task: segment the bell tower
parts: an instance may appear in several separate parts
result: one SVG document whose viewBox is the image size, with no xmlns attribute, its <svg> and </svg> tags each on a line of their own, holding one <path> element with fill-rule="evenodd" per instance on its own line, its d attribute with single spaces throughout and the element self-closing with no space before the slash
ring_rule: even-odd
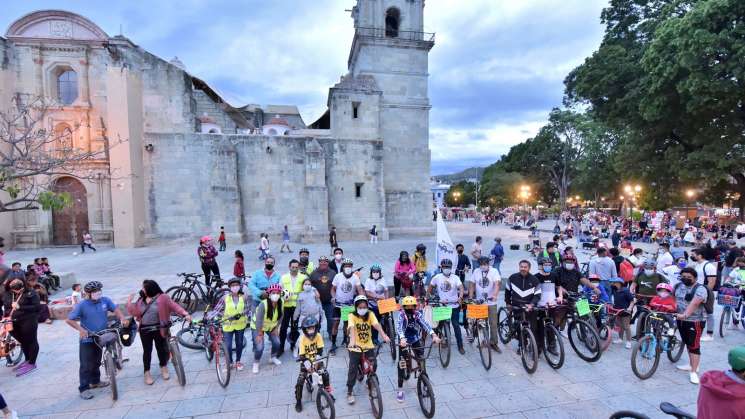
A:
<svg viewBox="0 0 745 419">
<path fill-rule="evenodd" d="M 355 33 L 348 60 L 348 68 L 350 75 L 356 78 L 362 76 L 374 78 L 377 87 L 382 93 L 379 104 L 379 133 L 383 142 L 384 176 L 386 227 L 393 234 L 431 234 L 433 230 L 432 219 L 432 201 L 429 182 L 430 170 L 429 130 L 428 55 L 434 44 L 434 34 L 423 32 L 424 0 L 358 0 L 352 11 Z"/>
</svg>

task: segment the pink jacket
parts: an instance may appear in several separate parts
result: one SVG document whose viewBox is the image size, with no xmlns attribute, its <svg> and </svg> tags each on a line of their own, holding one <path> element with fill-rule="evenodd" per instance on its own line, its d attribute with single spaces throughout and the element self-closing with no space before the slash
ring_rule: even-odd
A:
<svg viewBox="0 0 745 419">
<path fill-rule="evenodd" d="M 701 376 L 698 400 L 698 406 L 697 419 L 717 419 L 724 418 L 741 419 L 745 418 L 745 383 L 736 378 L 731 378 L 735 375 L 730 371 L 707 371 Z"/>
<path fill-rule="evenodd" d="M 415 264 L 410 259 L 408 264 L 403 264 L 398 260 L 396 260 L 394 268 L 394 276 L 398 276 L 401 274 L 413 275 L 416 270 Z"/>
<path fill-rule="evenodd" d="M 161 294 L 157 297 L 158 311 L 158 315 L 161 327 L 160 332 L 163 337 L 167 337 L 170 325 L 171 314 L 175 313 L 183 318 L 189 314 L 182 307 L 177 304 L 166 294 Z M 129 314 L 135 318 L 139 322 L 141 321 L 144 311 L 147 306 L 143 299 L 139 299 L 133 303 L 128 303 L 126 307 Z"/>
</svg>

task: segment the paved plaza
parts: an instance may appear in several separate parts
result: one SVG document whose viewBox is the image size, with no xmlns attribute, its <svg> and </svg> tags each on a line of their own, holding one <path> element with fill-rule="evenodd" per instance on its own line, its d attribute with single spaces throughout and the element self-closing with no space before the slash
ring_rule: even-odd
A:
<svg viewBox="0 0 745 419">
<path fill-rule="evenodd" d="M 126 349 L 125 354 L 130 360 L 118 377 L 120 397 L 112 403 L 108 389 L 96 390 L 94 400 L 84 401 L 78 397 L 78 334 L 62 322 L 56 321 L 51 325 L 39 325 L 40 353 L 37 372 L 17 379 L 6 369 L 0 370 L 2 392 L 11 407 L 24 417 L 45 418 L 147 418 L 188 417 L 211 418 L 317 418 L 315 406 L 306 396 L 303 413 L 294 411 L 294 388 L 298 367 L 287 352 L 282 359 L 284 364 L 278 367 L 268 365 L 268 353 L 263 356 L 260 375 L 251 374 L 250 368 L 233 374 L 230 385 L 224 390 L 217 382 L 214 366 L 199 352 L 183 349 L 188 385 L 182 389 L 174 378 L 164 382 L 157 372 L 154 386 L 146 386 L 142 380 L 141 346 L 139 342 Z M 669 401 L 695 413 L 698 386 L 688 383 L 688 373 L 677 371 L 663 354 L 657 373 L 645 382 L 635 378 L 630 367 L 630 351 L 613 344 L 597 363 L 589 364 L 579 359 L 566 341 L 567 358 L 563 368 L 554 372 L 541 357 L 537 372 L 529 376 L 523 369 L 513 343 L 501 354 L 493 354 L 493 367 L 487 372 L 481 367 L 477 351 L 467 344 L 465 357 L 453 350 L 451 365 L 443 370 L 434 356 L 428 364 L 436 398 L 436 418 L 605 418 L 616 410 L 631 409 L 656 417 L 662 417 L 655 407 L 662 401 Z M 174 273 L 197 271 L 196 243 L 179 242 L 152 247 L 130 250 L 103 248 L 96 253 L 72 254 L 80 248 L 59 248 L 8 253 L 6 260 L 28 263 L 36 256 L 47 256 L 56 272 L 75 272 L 80 283 L 97 278 L 105 284 L 104 292 L 118 301 L 138 289 L 142 278 L 155 278 L 164 288 L 178 282 Z M 401 249 L 412 250 L 420 240 L 433 250 L 435 239 L 397 239 L 373 245 L 366 242 L 346 242 L 340 237 L 341 245 L 357 265 L 369 266 L 374 262 L 381 263 L 388 279 L 395 259 Z M 384 418 L 422 418 L 412 380 L 406 384 L 406 403 L 395 401 L 396 368 L 389 356 L 380 357 L 378 371 L 384 396 Z M 330 362 L 331 381 L 337 397 L 337 418 L 371 418 L 370 406 L 361 384 L 356 387 L 357 403 L 351 406 L 344 401 L 347 355 L 342 349 Z M 527 233 L 500 226 L 486 228 L 470 223 L 447 224 L 454 241 L 465 243 L 467 250 L 476 234 L 484 235 L 486 249 L 495 235 L 502 236 L 504 245 L 528 243 Z M 726 353 L 730 347 L 745 342 L 745 333 L 731 332 L 726 338 L 703 343 L 701 371 L 727 368 Z M 504 277 L 516 271 L 518 260 L 528 256 L 527 252 L 507 250 L 507 256 L 502 265 Z M 247 271 L 259 268 L 255 242 L 239 246 L 246 255 Z M 237 248 L 230 242 L 227 251 L 219 257 L 221 271 L 232 273 L 232 251 Z M 308 244 L 313 259 L 330 252 L 325 244 Z M 279 254 L 278 268 L 285 269 L 290 258 L 287 254 Z M 250 343 L 242 359 L 250 363 Z M 295 244 L 291 247 L 295 253 L 301 245 Z M 276 253 L 278 246 L 274 242 L 271 249 Z M 153 371 L 158 371 L 154 360 Z"/>
</svg>

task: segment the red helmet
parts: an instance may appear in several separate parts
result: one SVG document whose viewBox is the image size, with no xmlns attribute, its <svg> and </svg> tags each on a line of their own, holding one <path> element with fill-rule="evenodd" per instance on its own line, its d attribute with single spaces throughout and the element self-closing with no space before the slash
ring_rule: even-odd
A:
<svg viewBox="0 0 745 419">
<path fill-rule="evenodd" d="M 266 289 L 266 293 L 269 294 L 276 293 L 280 293 L 282 292 L 282 288 L 280 284 L 272 284 Z"/>
</svg>

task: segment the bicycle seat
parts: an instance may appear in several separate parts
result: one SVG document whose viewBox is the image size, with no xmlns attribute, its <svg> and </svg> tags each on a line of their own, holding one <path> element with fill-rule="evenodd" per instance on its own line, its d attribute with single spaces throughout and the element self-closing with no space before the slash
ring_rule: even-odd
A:
<svg viewBox="0 0 745 419">
<path fill-rule="evenodd" d="M 660 405 L 660 409 L 665 413 L 669 415 L 674 416 L 679 419 L 694 419 L 696 417 L 678 408 L 672 404 L 668 402 L 662 402 Z"/>
</svg>

